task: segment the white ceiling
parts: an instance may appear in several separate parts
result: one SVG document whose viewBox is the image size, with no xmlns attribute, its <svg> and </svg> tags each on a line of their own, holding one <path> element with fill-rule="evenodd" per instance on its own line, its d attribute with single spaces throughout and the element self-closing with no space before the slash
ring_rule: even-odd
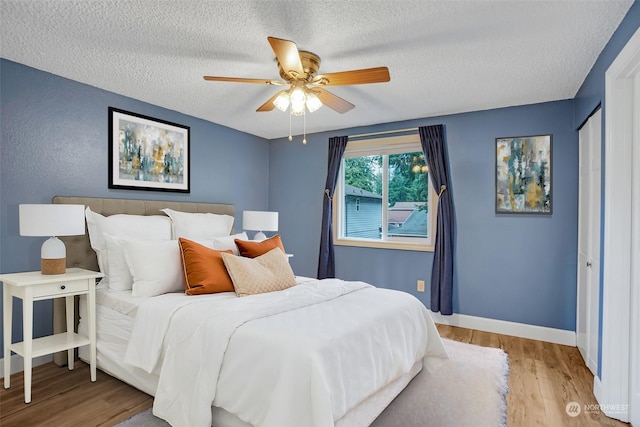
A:
<svg viewBox="0 0 640 427">
<path fill-rule="evenodd" d="M 335 94 L 355 104 L 356 108 L 342 115 L 326 107 L 307 115 L 306 128 L 308 133 L 424 117 L 573 98 L 600 53 L 630 7 L 634 0 L 510 1 L 198 1 L 1 0 L 0 53 L 2 57 L 87 84 L 270 139 L 289 135 L 289 115 L 277 110 L 260 114 L 254 111 L 281 88 L 277 86 L 203 81 L 203 75 L 280 79 L 267 35 L 295 41 L 300 49 L 312 51 L 322 58 L 320 73 L 383 66 L 390 68 L 391 82 L 329 88 Z M 303 119 L 293 118 L 294 135 L 301 133 Z"/>
</svg>

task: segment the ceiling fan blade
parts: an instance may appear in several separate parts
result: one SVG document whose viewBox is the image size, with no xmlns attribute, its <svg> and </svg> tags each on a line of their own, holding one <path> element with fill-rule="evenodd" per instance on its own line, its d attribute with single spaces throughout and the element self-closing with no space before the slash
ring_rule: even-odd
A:
<svg viewBox="0 0 640 427">
<path fill-rule="evenodd" d="M 275 107 L 274 100 L 282 93 L 287 91 L 285 90 L 278 92 L 256 110 L 258 112 L 263 112 L 272 111 Z"/>
<path fill-rule="evenodd" d="M 275 54 L 276 58 L 282 69 L 286 74 L 295 79 L 300 76 L 304 76 L 304 71 L 297 46 L 293 41 L 286 40 L 272 37 L 268 37 L 268 40 Z"/>
<path fill-rule="evenodd" d="M 321 100 L 322 104 L 342 114 L 347 112 L 356 106 L 347 101 L 342 98 L 335 95 L 328 91 L 321 88 L 314 88 L 310 90 Z"/>
<path fill-rule="evenodd" d="M 208 76 L 204 76 L 204 80 L 211 81 L 231 82 L 246 83 L 264 84 L 273 85 L 284 85 L 287 83 L 275 80 L 258 79 L 246 78 L 224 77 Z"/>
<path fill-rule="evenodd" d="M 324 86 L 333 86 L 350 85 L 386 82 L 390 81 L 390 75 L 387 67 L 375 67 L 377 68 L 372 68 L 339 72 L 318 75 L 313 78 L 311 84 L 314 84 Z"/>
</svg>

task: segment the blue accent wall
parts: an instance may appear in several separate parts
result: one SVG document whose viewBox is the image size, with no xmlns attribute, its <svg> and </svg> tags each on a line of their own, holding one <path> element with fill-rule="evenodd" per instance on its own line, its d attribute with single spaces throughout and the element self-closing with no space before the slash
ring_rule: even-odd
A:
<svg viewBox="0 0 640 427">
<path fill-rule="evenodd" d="M 326 176 L 328 138 L 333 136 L 365 133 L 443 123 L 446 131 L 457 225 L 454 289 L 454 312 L 469 315 L 575 331 L 577 232 L 578 136 L 573 126 L 573 100 L 561 101 L 407 121 L 307 135 L 308 145 L 302 145 L 299 137 L 290 142 L 285 138 L 270 142 L 270 209 L 280 211 L 280 230 L 287 251 L 295 254 L 291 262 L 297 274 L 316 277 L 323 193 Z M 495 137 L 553 134 L 552 170 L 553 190 L 553 215 L 496 215 L 495 210 Z M 415 295 L 428 306 L 430 294 L 416 292 L 416 280 L 430 281 L 433 253 L 409 251 L 336 246 L 336 276 L 348 280 L 363 280 L 381 287 L 403 290 Z"/>
<path fill-rule="evenodd" d="M 40 269 L 40 247 L 45 239 L 19 236 L 18 205 L 22 203 L 49 203 L 55 195 L 140 199 L 171 200 L 189 202 L 213 202 L 234 204 L 236 209 L 236 230 L 241 229 L 242 210 L 268 210 L 268 141 L 258 137 L 47 73 L 0 58 L 0 104 L 1 108 L 0 159 L 0 272 L 7 273 Z M 191 192 L 187 194 L 133 190 L 109 190 L 107 181 L 108 111 L 109 106 L 188 126 L 191 132 Z M 34 337 L 45 335 L 52 332 L 52 304 L 49 300 L 36 303 L 34 311 Z M 14 299 L 13 341 L 22 340 L 22 303 Z"/>
<path fill-rule="evenodd" d="M 575 98 L 574 119 L 575 128 L 580 128 L 598 106 L 602 107 L 602 147 L 601 157 L 602 167 L 601 198 L 602 202 L 601 211 L 602 224 L 600 240 L 601 244 L 600 259 L 600 297 L 599 320 L 597 376 L 601 378 L 602 347 L 603 283 L 604 249 L 604 211 L 605 189 L 605 154 L 606 150 L 605 141 L 606 130 L 605 121 L 605 74 L 607 70 L 630 39 L 640 27 L 640 1 L 636 0 L 619 26 L 599 56 L 577 93 Z"/>
</svg>

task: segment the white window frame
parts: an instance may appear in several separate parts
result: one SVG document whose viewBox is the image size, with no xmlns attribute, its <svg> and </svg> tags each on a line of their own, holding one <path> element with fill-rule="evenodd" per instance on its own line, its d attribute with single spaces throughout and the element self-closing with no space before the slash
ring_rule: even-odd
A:
<svg viewBox="0 0 640 427">
<path fill-rule="evenodd" d="M 406 135 L 349 141 L 344 153 L 333 199 L 333 233 L 334 245 L 421 251 L 434 251 L 437 215 L 437 204 L 438 194 L 434 191 L 430 177 L 428 181 L 429 200 L 428 204 L 429 226 L 428 238 L 388 237 L 386 227 L 382 227 L 382 239 L 373 239 L 344 237 L 343 227 L 344 193 L 344 158 L 359 157 L 370 155 L 393 154 L 412 152 L 423 152 L 418 134 Z M 388 157 L 384 157 L 383 188 L 387 188 L 388 182 L 387 165 Z M 387 224 L 388 214 L 388 209 L 382 209 L 382 224 Z M 388 206 L 388 195 L 386 189 L 383 193 L 382 206 Z"/>
</svg>

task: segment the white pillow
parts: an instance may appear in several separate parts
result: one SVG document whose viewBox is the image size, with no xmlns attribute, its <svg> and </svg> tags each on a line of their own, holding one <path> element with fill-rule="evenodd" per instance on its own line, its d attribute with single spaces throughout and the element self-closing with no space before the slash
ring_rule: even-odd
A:
<svg viewBox="0 0 640 427">
<path fill-rule="evenodd" d="M 235 239 L 248 240 L 247 232 L 243 232 L 229 236 L 221 237 L 213 239 L 211 247 L 214 249 L 221 251 L 228 250 L 232 250 L 234 255 L 239 255 L 239 250 L 235 242 Z"/>
<path fill-rule="evenodd" d="M 110 271 L 110 267 L 121 269 L 127 266 L 119 262 L 111 263 L 108 258 L 110 252 L 120 250 L 112 245 L 109 251 L 104 235 L 108 234 L 115 238 L 154 240 L 171 240 L 171 220 L 164 216 L 158 215 L 143 216 L 139 215 L 120 214 L 105 216 L 94 212 L 87 206 L 85 213 L 91 246 L 97 254 L 100 271 L 106 275 L 103 281 L 110 282 L 109 275 L 114 274 L 127 276 L 128 269 L 118 271 L 114 270 Z"/>
<path fill-rule="evenodd" d="M 167 208 L 160 210 L 170 216 L 173 226 L 173 238 L 177 239 L 181 237 L 196 241 L 199 240 L 209 240 L 219 237 L 228 236 L 233 228 L 234 217 L 223 214 L 201 213 L 190 213 L 177 211 Z"/>
<path fill-rule="evenodd" d="M 108 272 L 108 286 L 111 291 L 131 290 L 132 288 L 133 279 L 128 265 L 126 261 L 123 246 L 122 246 L 125 239 L 115 237 L 109 234 L 103 234 L 103 237 L 106 243 L 106 264 L 106 268 Z"/>
<path fill-rule="evenodd" d="M 106 274 L 106 270 L 105 263 L 106 255 L 102 252 L 106 250 L 106 244 L 102 235 L 101 226 L 102 222 L 105 217 L 92 211 L 88 206 L 85 210 L 85 215 L 90 242 L 90 244 L 96 253 L 98 261 L 100 272 Z M 106 278 L 102 278 L 101 283 L 105 283 Z"/>
<path fill-rule="evenodd" d="M 156 296 L 166 293 L 184 291 L 184 279 L 179 246 L 177 240 L 161 241 L 137 240 L 123 240 L 122 245 L 124 249 L 125 257 L 133 278 L 132 289 L 132 296 Z"/>
</svg>

